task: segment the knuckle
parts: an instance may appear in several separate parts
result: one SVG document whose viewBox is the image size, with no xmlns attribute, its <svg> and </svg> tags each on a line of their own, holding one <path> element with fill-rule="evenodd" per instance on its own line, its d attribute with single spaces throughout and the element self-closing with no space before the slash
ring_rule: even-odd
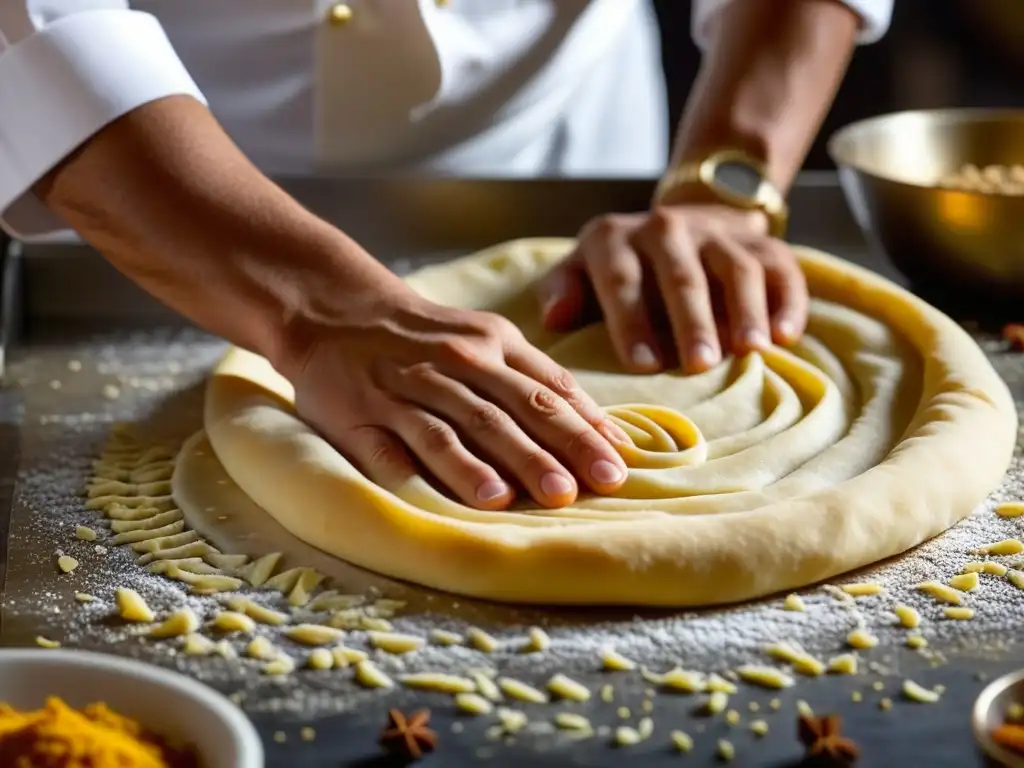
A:
<svg viewBox="0 0 1024 768">
<path fill-rule="evenodd" d="M 552 463 L 548 455 L 541 451 L 537 450 L 528 450 L 522 456 L 522 467 L 527 473 L 536 474 L 542 474 L 550 469 Z"/>
<path fill-rule="evenodd" d="M 470 414 L 470 424 L 473 430 L 483 432 L 492 432 L 497 430 L 506 424 L 508 418 L 505 413 L 498 408 L 490 404 L 485 404 L 474 407 Z"/>
<path fill-rule="evenodd" d="M 437 352 L 440 359 L 445 363 L 461 366 L 475 363 L 479 357 L 477 345 L 470 340 L 462 336 L 453 336 L 444 339 L 438 343 Z"/>
<path fill-rule="evenodd" d="M 431 363 L 427 362 L 420 362 L 404 368 L 403 374 L 405 378 L 414 383 L 420 385 L 426 384 L 434 381 L 437 375 L 437 371 Z"/>
<path fill-rule="evenodd" d="M 660 207 L 654 209 L 648 216 L 644 225 L 643 230 L 648 234 L 655 237 L 663 239 L 675 232 L 679 223 L 679 217 L 675 213 L 664 207 Z"/>
<path fill-rule="evenodd" d="M 586 230 L 587 235 L 599 237 L 608 237 L 617 234 L 623 227 L 623 220 L 619 216 L 612 214 L 607 214 L 594 219 L 587 225 Z"/>
<path fill-rule="evenodd" d="M 566 451 L 568 455 L 577 456 L 594 454 L 600 452 L 600 440 L 595 432 L 591 429 L 581 429 L 571 435 L 568 439 L 566 445 Z"/>
<path fill-rule="evenodd" d="M 703 274 L 701 270 L 680 260 L 673 260 L 665 267 L 662 279 L 665 286 L 677 293 L 688 293 L 703 286 Z"/>
<path fill-rule="evenodd" d="M 548 389 L 543 387 L 539 387 L 532 390 L 527 397 L 527 404 L 531 411 L 546 418 L 553 418 L 557 416 L 561 413 L 562 407 L 560 398 Z"/>
<path fill-rule="evenodd" d="M 430 421 L 422 425 L 419 436 L 419 443 L 426 450 L 432 452 L 451 452 L 459 443 L 458 437 L 449 426 L 441 422 Z"/>
<path fill-rule="evenodd" d="M 762 279 L 764 270 L 761 264 L 755 259 L 744 253 L 731 253 L 728 262 L 728 267 L 729 271 L 737 280 L 750 281 Z"/>
<path fill-rule="evenodd" d="M 580 389 L 575 379 L 569 371 L 558 366 L 547 379 L 547 383 L 552 392 L 570 402 L 574 402 L 580 399 L 581 395 Z"/>
</svg>

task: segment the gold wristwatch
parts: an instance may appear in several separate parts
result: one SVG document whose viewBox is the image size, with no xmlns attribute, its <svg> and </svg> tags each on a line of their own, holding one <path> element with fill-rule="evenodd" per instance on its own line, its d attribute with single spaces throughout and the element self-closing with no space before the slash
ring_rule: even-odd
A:
<svg viewBox="0 0 1024 768">
<path fill-rule="evenodd" d="M 683 186 L 694 185 L 702 187 L 724 204 L 743 210 L 761 210 L 769 221 L 769 234 L 774 237 L 783 238 L 787 228 L 789 213 L 787 203 L 778 188 L 767 179 L 765 163 L 740 150 L 726 149 L 711 154 L 699 161 L 686 163 L 670 170 L 663 176 L 656 189 L 653 201 L 655 205 L 659 204 L 669 192 Z"/>
</svg>

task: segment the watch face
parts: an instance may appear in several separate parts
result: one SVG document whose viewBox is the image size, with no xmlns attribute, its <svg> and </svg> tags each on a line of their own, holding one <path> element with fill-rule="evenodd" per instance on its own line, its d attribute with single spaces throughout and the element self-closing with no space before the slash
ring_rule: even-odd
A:
<svg viewBox="0 0 1024 768">
<path fill-rule="evenodd" d="M 763 179 L 759 171 L 755 168 L 742 162 L 734 161 L 724 161 L 715 167 L 714 182 L 720 189 L 743 198 L 752 199 L 756 196 Z"/>
</svg>

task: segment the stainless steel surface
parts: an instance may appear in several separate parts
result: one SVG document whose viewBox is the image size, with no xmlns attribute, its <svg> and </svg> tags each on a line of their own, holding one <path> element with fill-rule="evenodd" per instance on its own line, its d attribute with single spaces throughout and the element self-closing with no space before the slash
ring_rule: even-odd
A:
<svg viewBox="0 0 1024 768">
<path fill-rule="evenodd" d="M 1024 164 L 1024 111 L 976 110 L 941 110 L 894 113 L 858 122 L 839 130 L 829 141 L 829 151 L 839 168 L 839 177 L 855 217 L 866 237 L 912 280 L 945 285 L 951 293 L 967 289 L 1014 297 L 1024 294 L 1024 197 L 945 189 L 935 185 L 939 178 L 971 163 L 979 166 Z"/>
<path fill-rule="evenodd" d="M 1024 755 L 1010 751 L 993 740 L 992 735 L 994 730 L 1005 722 L 1006 714 L 1009 706 L 1014 703 L 1024 705 L 1024 670 L 1017 670 L 1001 677 L 989 684 L 976 699 L 972 713 L 972 728 L 975 738 L 987 755 L 1009 768 L 1024 768 Z"/>
</svg>

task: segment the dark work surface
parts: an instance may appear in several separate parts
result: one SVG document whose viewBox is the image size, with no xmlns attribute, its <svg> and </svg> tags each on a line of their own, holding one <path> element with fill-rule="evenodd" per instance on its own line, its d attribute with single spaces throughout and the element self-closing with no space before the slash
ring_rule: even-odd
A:
<svg viewBox="0 0 1024 768">
<path fill-rule="evenodd" d="M 782 709 L 773 713 L 766 706 L 775 693 L 743 686 L 730 702 L 744 717 L 740 727 L 728 726 L 722 716 L 699 718 L 691 716 L 700 697 L 660 693 L 654 699 L 655 734 L 648 742 L 624 749 L 611 746 L 609 739 L 596 737 L 574 743 L 563 741 L 554 747 L 549 736 L 541 746 L 533 735 L 512 744 L 489 740 L 485 732 L 495 719 L 453 715 L 446 696 L 424 695 L 421 706 L 438 706 L 431 720 L 440 736 L 437 751 L 416 765 L 573 766 L 617 766 L 636 761 L 646 766 L 720 765 L 715 753 L 718 738 L 730 739 L 737 751 L 732 766 L 801 766 L 803 749 L 796 736 L 795 702 L 799 697 L 809 702 L 817 714 L 840 714 L 843 719 L 843 731 L 862 747 L 861 766 L 989 766 L 975 744 L 969 727 L 972 703 L 987 682 L 1024 664 L 1024 657 L 997 663 L 958 661 L 928 672 L 929 685 L 943 684 L 947 690 L 938 704 L 919 704 L 900 699 L 899 676 L 887 676 L 883 692 L 873 691 L 869 681 L 883 679 L 875 675 L 802 681 L 791 692 L 781 691 Z M 268 768 L 338 768 L 342 766 L 390 766 L 403 764 L 387 757 L 376 741 L 387 718 L 386 708 L 378 705 L 357 713 L 310 720 L 287 721 L 259 715 L 252 717 L 264 738 Z M 573 710 L 585 713 L 595 725 L 616 725 L 616 704 L 598 702 Z M 683 757 L 671 747 L 668 735 L 670 730 L 683 729 L 695 739 L 694 751 Z M 769 721 L 770 731 L 765 738 L 755 738 L 746 725 L 757 716 Z M 312 742 L 302 742 L 300 732 L 306 725 L 315 728 L 316 736 Z M 876 703 L 885 696 L 893 700 L 892 710 L 882 711 Z M 761 710 L 754 716 L 746 708 L 751 700 L 759 702 Z M 462 720 L 464 730 L 457 734 L 450 731 L 454 720 Z M 850 698 L 854 690 L 862 691 L 863 700 L 857 704 Z M 285 743 L 276 743 L 274 733 L 286 735 Z M 551 718 L 550 705 L 537 715 Z M 698 733 L 696 723 L 704 723 L 706 729 Z M 529 714 L 532 705 L 521 705 Z"/>
<path fill-rule="evenodd" d="M 613 749 L 606 737 L 571 743 L 549 737 L 526 736 L 511 744 L 489 740 L 484 732 L 494 719 L 453 716 L 449 697 L 424 693 L 416 704 L 437 709 L 435 726 L 441 737 L 438 751 L 421 763 L 427 766 L 490 764 L 500 766 L 618 766 L 634 760 L 647 765 L 713 765 L 716 740 L 728 737 L 736 746 L 735 766 L 784 766 L 800 764 L 801 748 L 795 737 L 795 699 L 806 699 L 818 713 L 841 713 L 847 733 L 863 746 L 863 766 L 984 766 L 970 733 L 970 708 L 985 682 L 1024 664 L 1024 651 L 1009 651 L 997 663 L 958 655 L 950 664 L 928 672 L 927 682 L 948 687 L 941 702 L 932 706 L 900 701 L 898 683 L 923 663 L 916 655 L 889 648 L 865 656 L 896 655 L 896 675 L 804 680 L 792 691 L 778 693 L 783 705 L 775 714 L 766 705 L 777 694 L 744 687 L 730 704 L 742 713 L 744 726 L 730 728 L 721 717 L 705 720 L 691 717 L 697 698 L 661 693 L 654 698 L 655 737 L 629 749 Z M 500 240 L 527 235 L 571 235 L 588 217 L 605 210 L 635 210 L 645 207 L 652 186 L 646 182 L 485 182 L 376 180 L 357 184 L 315 179 L 283 182 L 304 204 L 343 227 L 399 271 L 414 267 L 422 255 L 465 252 Z M 153 321 L 167 322 L 170 316 L 85 247 L 57 244 L 25 247 L 24 319 L 27 331 L 21 342 L 30 349 L 56 329 L 62 339 L 104 324 L 127 329 Z M 397 765 L 383 756 L 376 740 L 387 716 L 384 701 L 342 715 L 297 719 L 282 714 L 252 714 L 265 742 L 268 768 Z M 900 280 L 887 261 L 866 249 L 831 175 L 805 177 L 793 193 L 792 240 L 828 251 Z M 595 725 L 617 725 L 615 710 L 622 702 L 638 713 L 641 695 L 611 704 L 595 701 L 582 708 Z M 1 409 L 12 416 L 7 434 L 0 433 L 0 458 L 14 457 L 23 427 L 14 420 L 15 403 Z M 695 751 L 684 758 L 670 750 L 668 732 L 679 727 L 695 738 Z M 753 717 L 746 706 L 753 698 L 772 729 L 765 739 L 756 739 L 745 726 Z M 9 519 L 3 481 L 12 479 L 0 460 L 0 522 Z M 881 711 L 876 703 L 884 696 L 894 699 L 892 711 Z M 303 742 L 300 733 L 303 727 L 315 728 L 316 739 Z M 884 692 L 873 691 L 873 680 L 884 680 Z M 451 732 L 456 718 L 464 723 L 462 733 Z M 860 704 L 850 700 L 854 689 L 864 694 Z M 551 719 L 554 709 L 547 707 L 537 718 Z M 585 679 L 595 690 L 600 679 Z"/>
</svg>

